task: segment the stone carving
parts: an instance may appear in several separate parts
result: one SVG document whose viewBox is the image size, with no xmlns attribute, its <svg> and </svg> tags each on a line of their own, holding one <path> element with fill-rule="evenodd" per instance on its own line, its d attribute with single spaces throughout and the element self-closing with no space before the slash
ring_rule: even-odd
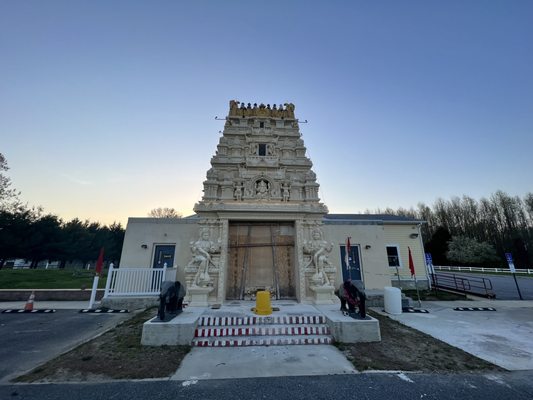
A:
<svg viewBox="0 0 533 400">
<path fill-rule="evenodd" d="M 253 155 L 258 155 L 259 151 L 259 144 L 257 143 L 253 143 L 250 147 L 250 154 Z"/>
<path fill-rule="evenodd" d="M 195 211 L 213 211 L 242 206 L 249 210 L 255 209 L 252 203 L 257 203 L 260 209 L 271 203 L 276 210 L 282 204 L 282 209 L 294 211 L 298 210 L 315 213 L 321 213 L 326 209 L 318 197 L 319 186 L 312 168 L 312 163 L 306 155 L 306 148 L 298 130 L 290 125 L 297 120 L 288 118 L 294 114 L 294 106 L 291 102 L 284 105 L 242 103 L 232 99 L 229 103 L 229 114 L 227 120 L 233 121 L 234 126 L 225 128 L 218 144 L 215 156 L 211 160 L 211 168 L 207 172 L 207 178 L 203 183 L 203 195 L 201 201 L 194 207 Z M 242 118 L 249 116 L 261 116 L 261 118 Z"/>
<path fill-rule="evenodd" d="M 295 107 L 293 103 L 285 103 L 285 108 L 286 106 L 285 113 L 285 117 L 288 118 L 294 119 L 295 118 L 295 114 L 294 113 Z"/>
<path fill-rule="evenodd" d="M 284 183 L 282 185 L 282 201 L 288 202 L 290 197 L 290 189 L 288 184 Z"/>
<path fill-rule="evenodd" d="M 313 267 L 315 272 L 311 279 L 312 283 L 316 286 L 332 285 L 326 273 L 326 269 L 334 268 L 330 262 L 329 263 L 328 254 L 332 252 L 333 244 L 322 239 L 322 231 L 318 228 L 314 228 L 312 231 L 312 239 L 304 241 L 304 254 L 311 256 L 305 268 L 306 269 Z"/>
<path fill-rule="evenodd" d="M 286 103 L 277 107 L 275 103 L 271 108 L 270 103 L 266 105 L 262 103 L 258 105 L 255 102 L 252 107 L 251 103 L 246 104 L 235 100 L 230 100 L 229 105 L 229 117 L 269 117 L 278 118 L 295 119 L 295 105 L 292 103 Z"/>
<path fill-rule="evenodd" d="M 270 186 L 268 182 L 264 180 L 260 180 L 256 182 L 256 196 L 259 198 L 263 199 L 269 197 L 269 192 Z"/>
<path fill-rule="evenodd" d="M 240 201 L 242 201 L 242 193 L 243 195 L 242 183 L 240 182 L 236 182 L 235 185 L 234 192 L 235 200 Z"/>
<path fill-rule="evenodd" d="M 232 116 L 237 116 L 239 111 L 239 110 L 238 106 L 239 102 L 234 100 L 230 100 L 229 104 L 230 106 L 230 110 L 229 115 Z"/>
<path fill-rule="evenodd" d="M 210 240 L 210 233 L 208 228 L 203 228 L 200 232 L 200 238 L 196 241 L 191 242 L 190 246 L 192 254 L 192 258 L 186 267 L 186 271 L 197 271 L 192 281 L 192 287 L 206 287 L 213 283 L 209 273 L 209 266 L 211 265 L 216 269 L 218 269 L 218 265 L 216 265 L 212 257 L 215 254 L 220 253 L 220 243 L 216 244 Z"/>
<path fill-rule="evenodd" d="M 266 153 L 268 156 L 272 156 L 276 155 L 277 152 L 275 146 L 273 144 L 269 143 L 266 146 Z"/>
</svg>

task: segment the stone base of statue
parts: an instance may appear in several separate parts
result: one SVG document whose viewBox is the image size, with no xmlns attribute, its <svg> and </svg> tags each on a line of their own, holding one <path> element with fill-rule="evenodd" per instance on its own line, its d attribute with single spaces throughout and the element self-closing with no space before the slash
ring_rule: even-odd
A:
<svg viewBox="0 0 533 400">
<path fill-rule="evenodd" d="M 189 296 L 189 306 L 196 307 L 208 307 L 208 299 L 209 293 L 215 289 L 211 286 L 205 287 L 193 286 L 187 289 L 187 293 Z"/>
<path fill-rule="evenodd" d="M 335 299 L 334 292 L 335 288 L 332 285 L 314 286 L 313 285 L 309 287 L 314 294 L 313 304 L 332 304 L 335 302 L 334 297 Z"/>
</svg>

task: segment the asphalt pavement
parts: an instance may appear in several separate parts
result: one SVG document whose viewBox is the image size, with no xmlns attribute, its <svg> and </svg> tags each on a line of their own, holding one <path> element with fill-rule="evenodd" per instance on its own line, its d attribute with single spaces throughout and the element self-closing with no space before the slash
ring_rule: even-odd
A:
<svg viewBox="0 0 533 400">
<path fill-rule="evenodd" d="M 128 318 L 132 314 L 82 314 L 78 312 L 80 308 L 77 302 L 63 302 L 63 307 L 67 306 L 71 307 L 78 306 L 74 309 L 57 309 L 55 313 L 13 314 L 0 313 L 0 382 L 5 382 L 71 349 L 105 331 L 115 326 L 120 322 Z M 0 303 L 0 309 L 10 308 L 18 304 Z M 48 308 L 52 304 L 48 303 L 43 307 Z M 83 306 L 86 307 L 87 302 L 83 302 Z"/>
<path fill-rule="evenodd" d="M 496 299 L 501 300 L 518 300 L 520 299 L 516 283 L 512 275 L 505 275 L 483 274 L 478 273 L 472 274 L 461 272 L 439 271 L 436 275 L 447 275 L 454 274 L 456 277 L 471 278 L 475 281 L 484 278 L 490 280 L 492 287 L 492 292 L 496 295 Z M 529 277 L 521 276 L 517 274 L 516 278 L 523 300 L 533 300 L 533 277 Z M 472 290 L 477 291 L 481 294 L 484 290 L 472 288 Z"/>
<path fill-rule="evenodd" d="M 335 375 L 211 380 L 198 380 L 176 381 L 163 380 L 104 382 L 81 384 L 62 384 L 0 385 L 0 399 L 39 400 L 73 399 L 80 400 L 166 400 L 189 399 L 216 400 L 255 399 L 304 400 L 337 399 L 404 400 L 420 399 L 425 400 L 487 400 L 531 400 L 533 396 L 533 384 L 530 373 L 514 372 L 515 373 L 464 374 L 365 373 L 352 375 Z"/>
</svg>

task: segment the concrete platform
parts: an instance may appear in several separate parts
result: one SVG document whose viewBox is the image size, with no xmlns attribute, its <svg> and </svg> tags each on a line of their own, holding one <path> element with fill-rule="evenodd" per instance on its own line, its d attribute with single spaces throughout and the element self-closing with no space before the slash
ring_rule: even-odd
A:
<svg viewBox="0 0 533 400">
<path fill-rule="evenodd" d="M 218 309 L 207 307 L 188 307 L 179 315 L 167 323 L 156 322 L 156 318 L 147 321 L 143 327 L 142 344 L 154 346 L 184 344 L 191 344 L 194 338 L 195 330 L 201 317 L 227 318 L 250 317 L 258 317 L 252 310 L 255 306 L 255 302 L 247 301 L 231 301 L 224 304 Z M 272 313 L 271 317 L 312 316 L 324 316 L 330 329 L 334 340 L 341 342 L 348 343 L 380 341 L 379 321 L 370 317 L 366 320 L 357 320 L 342 314 L 338 304 L 328 305 L 319 305 L 303 304 L 292 301 L 274 301 L 271 306 L 277 310 Z"/>
<path fill-rule="evenodd" d="M 480 300 L 478 301 L 430 301 L 422 302 L 422 308 L 427 309 L 430 313 L 404 313 L 397 315 L 384 314 L 406 325 L 430 335 L 451 345 L 508 370 L 533 370 L 533 343 L 531 339 L 533 335 L 533 301 L 518 301 Z M 454 311 L 459 307 L 470 308 L 474 307 L 481 308 L 486 307 L 495 308 L 497 311 Z M 384 312 L 380 309 L 375 309 L 376 312 Z"/>
<path fill-rule="evenodd" d="M 152 318 L 143 325 L 141 344 L 151 346 L 174 345 L 190 345 L 194 336 L 198 320 L 205 311 L 204 307 L 187 307 L 183 312 L 173 319 L 167 322 L 157 322 L 157 317 Z"/>
<path fill-rule="evenodd" d="M 381 337 L 379 325 L 379 321 L 367 315 L 366 320 L 356 320 L 353 318 L 342 314 L 339 310 L 339 305 L 317 305 L 316 308 L 327 318 L 331 333 L 337 342 L 347 343 L 370 342 L 376 342 L 381 341 Z"/>
</svg>

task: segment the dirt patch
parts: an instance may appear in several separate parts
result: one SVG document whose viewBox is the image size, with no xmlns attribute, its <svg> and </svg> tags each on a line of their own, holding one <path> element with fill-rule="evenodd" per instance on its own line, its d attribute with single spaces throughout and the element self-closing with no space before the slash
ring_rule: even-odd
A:
<svg viewBox="0 0 533 400">
<path fill-rule="evenodd" d="M 38 367 L 26 375 L 16 378 L 16 382 L 89 381 L 116 379 L 136 379 L 168 377 L 176 371 L 184 357 L 190 350 L 190 346 L 168 346 L 154 347 L 141 345 L 142 324 L 157 314 L 156 309 L 149 309 L 124 322 L 113 329 L 65 354 Z"/>
<path fill-rule="evenodd" d="M 368 313 L 379 320 L 382 340 L 377 343 L 336 344 L 359 371 L 370 370 L 390 370 L 436 372 L 459 372 L 485 370 L 504 371 L 501 368 L 432 337 L 426 334 L 406 326 L 385 316 L 374 313 Z"/>
</svg>

